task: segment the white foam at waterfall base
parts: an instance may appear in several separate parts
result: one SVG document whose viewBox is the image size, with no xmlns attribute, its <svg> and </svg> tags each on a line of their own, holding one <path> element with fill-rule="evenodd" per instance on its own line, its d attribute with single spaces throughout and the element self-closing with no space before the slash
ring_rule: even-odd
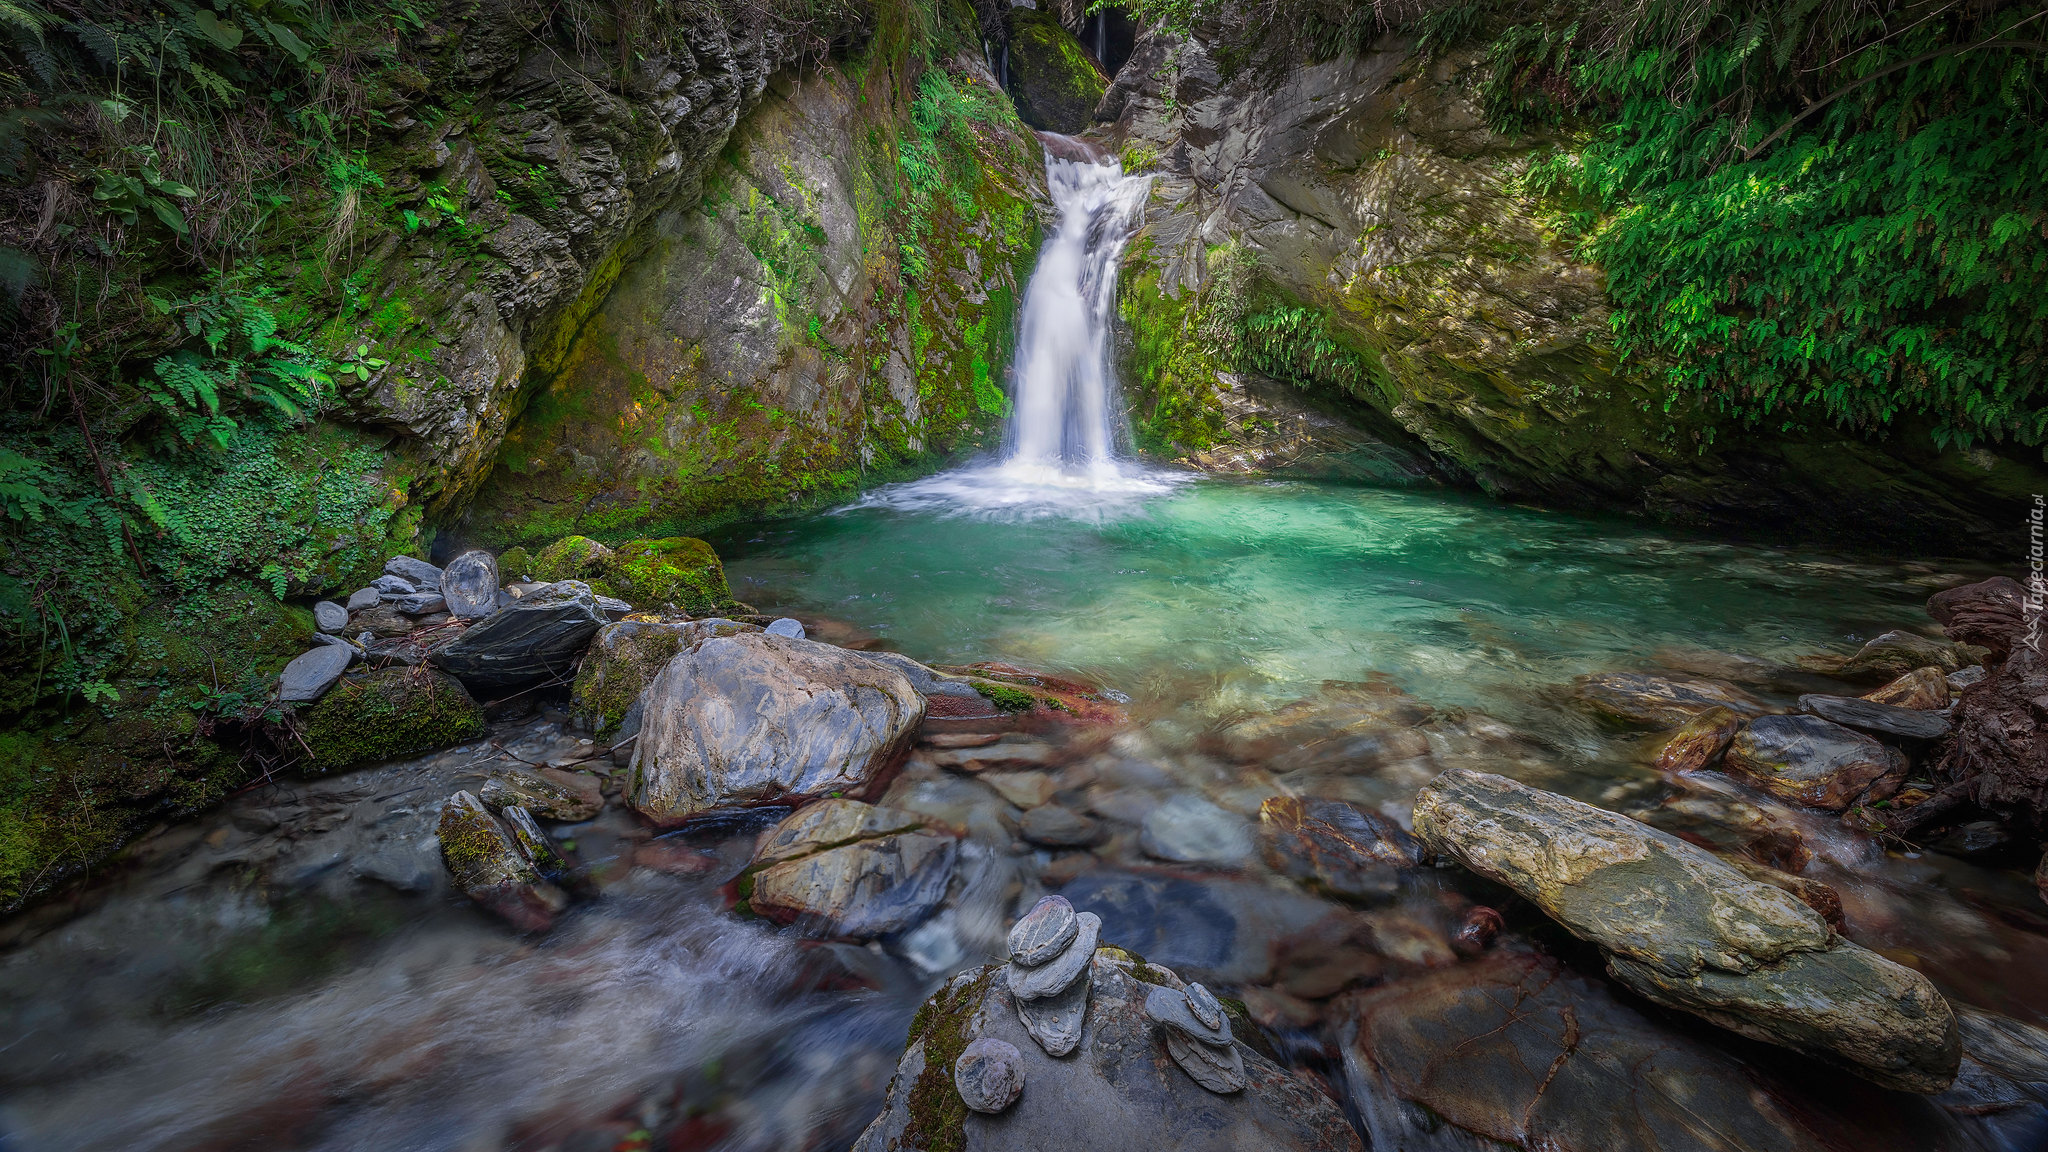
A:
<svg viewBox="0 0 2048 1152">
<path fill-rule="evenodd" d="M 1001 459 L 878 490 L 855 505 L 1011 519 L 1053 515 L 1093 519 L 1136 511 L 1146 500 L 1178 487 L 1185 475 L 1145 467 L 1123 454 L 1127 436 L 1108 350 L 1119 261 L 1137 224 L 1152 182 L 1149 176 L 1126 176 L 1117 162 L 1095 163 L 1063 159 L 1047 152 L 1048 188 L 1059 215 L 1055 231 L 1043 246 L 1025 295 L 1014 373 L 1015 395 Z"/>
</svg>

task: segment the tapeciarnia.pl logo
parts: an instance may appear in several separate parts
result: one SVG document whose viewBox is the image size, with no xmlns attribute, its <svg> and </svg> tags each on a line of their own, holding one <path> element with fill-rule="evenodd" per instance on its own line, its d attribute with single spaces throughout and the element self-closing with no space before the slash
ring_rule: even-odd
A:
<svg viewBox="0 0 2048 1152">
<path fill-rule="evenodd" d="M 2024 608 L 2027 629 L 2025 643 L 2037 655 L 2042 652 L 2044 605 L 2048 605 L 2048 555 L 2048 545 L 2044 545 L 2044 515 L 2048 515 L 2048 498 L 2036 492 L 2029 514 L 2029 571 Z"/>
</svg>

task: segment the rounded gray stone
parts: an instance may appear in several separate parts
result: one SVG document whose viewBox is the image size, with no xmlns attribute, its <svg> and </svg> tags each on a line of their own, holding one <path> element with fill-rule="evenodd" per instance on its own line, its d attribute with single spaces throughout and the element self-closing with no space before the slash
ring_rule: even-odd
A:
<svg viewBox="0 0 2048 1152">
<path fill-rule="evenodd" d="M 322 644 L 288 662 L 280 676 L 279 700 L 283 702 L 301 702 L 317 700 L 327 692 L 340 677 L 355 657 L 353 651 L 345 646 Z"/>
<path fill-rule="evenodd" d="M 991 1037 L 982 1037 L 969 1043 L 955 1061 L 953 1072 L 956 1089 L 969 1108 L 978 1112 L 991 1114 L 1003 1112 L 1021 1096 L 1026 1081 L 1021 1051 L 1009 1042 Z"/>
<path fill-rule="evenodd" d="M 1077 917 L 1071 904 L 1064 896 L 1048 895 L 1038 900 L 1031 910 L 1014 925 L 1008 936 L 1010 960 L 1026 967 L 1035 967 L 1052 959 L 1072 941 L 1078 930 Z"/>
<path fill-rule="evenodd" d="M 408 556 L 397 556 L 387 560 L 383 570 L 385 574 L 398 577 L 420 590 L 439 589 L 443 570 L 427 562 Z"/>
<path fill-rule="evenodd" d="M 322 633 L 338 633 L 347 627 L 349 616 L 348 610 L 341 604 L 324 600 L 316 603 L 313 609 L 316 627 Z"/>
<path fill-rule="evenodd" d="M 1210 991 L 1201 983 L 1190 983 L 1185 990 L 1185 998 L 1191 1012 L 1200 1023 L 1211 1029 L 1224 1029 L 1224 1013 L 1221 1005 Z"/>
<path fill-rule="evenodd" d="M 460 618 L 477 618 L 490 615 L 498 609 L 499 576 L 496 560 L 490 553 L 479 549 L 466 552 L 452 560 L 441 574 L 440 590 L 451 613 Z"/>
<path fill-rule="evenodd" d="M 373 586 L 369 586 L 356 590 L 349 598 L 345 606 L 348 612 L 352 613 L 374 607 L 379 603 L 381 598 L 379 589 Z"/>
<path fill-rule="evenodd" d="M 1028 1000 L 1042 999 L 1058 995 L 1084 977 L 1095 950 L 1101 923 L 1094 913 L 1082 912 L 1076 915 L 1078 929 L 1071 943 L 1053 959 L 1037 967 L 1025 967 L 1012 962 L 1007 967 L 1009 987 L 1016 998 Z"/>
<path fill-rule="evenodd" d="M 792 618 L 777 618 L 766 626 L 764 630 L 767 634 L 782 636 L 794 639 L 806 639 L 806 631 L 800 622 Z"/>
<path fill-rule="evenodd" d="M 1155 1021 L 1194 1040 L 1207 1044 L 1228 1044 L 1232 1037 L 1227 1019 L 1221 1019 L 1216 1027 L 1209 1026 L 1195 1016 L 1184 993 L 1175 989 L 1152 985 L 1146 992 L 1145 1012 Z"/>
</svg>

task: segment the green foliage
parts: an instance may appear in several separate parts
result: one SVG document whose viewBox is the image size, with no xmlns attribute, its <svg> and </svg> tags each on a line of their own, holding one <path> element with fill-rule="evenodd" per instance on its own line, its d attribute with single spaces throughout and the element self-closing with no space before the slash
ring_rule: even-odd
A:
<svg viewBox="0 0 2048 1152">
<path fill-rule="evenodd" d="M 1003 712 L 1016 713 L 1030 710 L 1037 702 L 1037 697 L 1022 689 L 986 681 L 970 681 L 975 690 Z"/>
<path fill-rule="evenodd" d="M 1018 138 L 1026 131 L 1008 100 L 978 84 L 956 80 L 940 67 L 928 67 L 920 77 L 911 109 L 911 131 L 903 136 L 897 153 L 908 218 L 900 250 L 904 275 L 914 283 L 930 274 L 930 264 L 926 249 L 930 241 L 932 206 L 943 196 L 959 216 L 969 219 L 978 212 L 973 192 L 981 177 L 981 156 L 1013 152 Z"/>
<path fill-rule="evenodd" d="M 1244 316 L 1238 328 L 1238 363 L 1301 388 L 1327 388 L 1339 390 L 1368 403 L 1387 403 L 1391 398 L 1392 382 L 1371 350 L 1351 344 L 1332 331 L 1322 311 L 1295 304 L 1274 303 Z"/>
</svg>

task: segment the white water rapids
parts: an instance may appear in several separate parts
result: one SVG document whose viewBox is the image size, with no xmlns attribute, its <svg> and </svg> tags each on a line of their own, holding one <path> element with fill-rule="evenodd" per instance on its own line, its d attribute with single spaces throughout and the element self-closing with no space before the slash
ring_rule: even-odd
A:
<svg viewBox="0 0 2048 1152">
<path fill-rule="evenodd" d="M 1141 219 L 1152 177 L 1126 174 L 1114 159 L 1099 163 L 1064 158 L 1047 150 L 1048 189 L 1059 217 L 1045 242 L 1025 294 L 1013 372 L 1014 406 L 1000 459 L 872 493 L 861 505 L 1012 515 L 1097 515 L 1175 486 L 1177 477 L 1144 468 L 1121 453 L 1127 434 L 1110 354 L 1119 261 Z"/>
</svg>

